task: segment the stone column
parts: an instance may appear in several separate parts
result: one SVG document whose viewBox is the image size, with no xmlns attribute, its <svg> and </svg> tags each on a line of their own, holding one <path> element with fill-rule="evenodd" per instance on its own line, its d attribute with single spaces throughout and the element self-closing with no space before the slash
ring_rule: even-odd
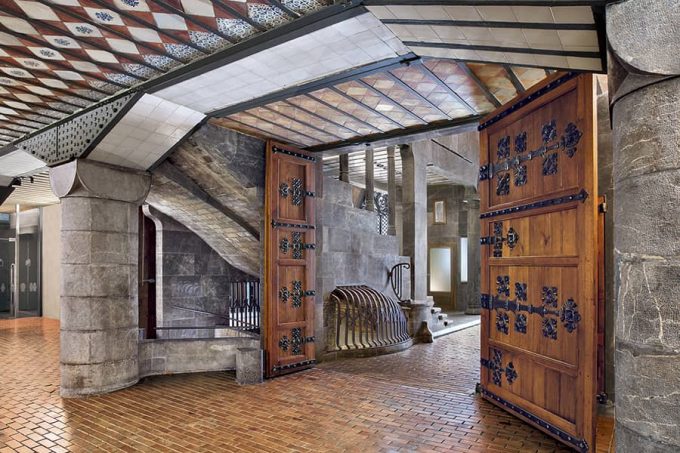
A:
<svg viewBox="0 0 680 453">
<path fill-rule="evenodd" d="M 61 200 L 62 224 L 61 233 L 62 245 L 61 334 L 61 396 L 66 397 L 83 396 L 108 392 L 129 386 L 138 381 L 138 308 L 137 304 L 138 220 L 138 207 L 148 194 L 151 179 L 148 173 L 122 169 L 86 160 L 77 160 L 51 169 L 50 174 L 52 190 Z"/>
<path fill-rule="evenodd" d="M 664 0 L 628 0 L 607 6 L 607 32 L 611 49 L 609 74 L 610 100 L 612 111 L 614 161 L 614 239 L 615 259 L 618 268 L 615 370 L 616 406 L 616 448 L 622 452 L 680 452 L 680 329 L 678 297 L 680 285 L 680 165 L 680 60 L 676 54 L 680 44 L 680 13 L 675 2 Z"/>
<path fill-rule="evenodd" d="M 374 190 L 374 153 L 372 149 L 367 149 L 365 153 L 365 186 L 366 208 L 369 211 L 375 211 Z"/>
<path fill-rule="evenodd" d="M 339 156 L 339 180 L 348 183 L 350 182 L 349 167 L 349 154 L 343 154 Z"/>
<path fill-rule="evenodd" d="M 388 207 L 389 211 L 388 216 L 388 228 L 387 235 L 396 235 L 396 201 L 397 196 L 396 177 L 395 152 L 395 147 L 390 145 L 387 149 L 387 162 L 388 170 L 387 168 L 388 188 Z"/>
<path fill-rule="evenodd" d="M 427 257 L 428 253 L 427 232 L 427 201 L 426 168 L 425 161 L 417 155 L 417 151 L 410 145 L 401 145 L 400 150 L 402 162 L 402 185 L 403 233 L 402 238 L 404 255 L 411 257 L 411 298 L 415 300 L 427 300 Z"/>
<path fill-rule="evenodd" d="M 480 285 L 481 269 L 480 230 L 481 228 L 479 215 L 480 211 L 480 201 L 477 193 L 467 198 L 467 211 L 468 209 L 467 222 L 468 254 L 468 294 L 469 296 L 465 313 L 467 314 L 476 315 L 481 313 Z"/>
</svg>

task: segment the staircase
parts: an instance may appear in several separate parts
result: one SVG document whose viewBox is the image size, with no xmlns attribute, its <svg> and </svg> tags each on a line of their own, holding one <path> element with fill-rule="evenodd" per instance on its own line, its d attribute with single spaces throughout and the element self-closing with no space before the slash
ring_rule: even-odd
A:
<svg viewBox="0 0 680 453">
<path fill-rule="evenodd" d="M 448 313 L 442 312 L 441 307 L 432 306 L 431 311 L 431 315 L 432 319 L 429 326 L 434 338 L 449 334 L 463 329 L 477 325 L 480 323 L 480 316 L 470 316 L 466 315 L 462 312 L 451 313 L 451 318 Z"/>
</svg>

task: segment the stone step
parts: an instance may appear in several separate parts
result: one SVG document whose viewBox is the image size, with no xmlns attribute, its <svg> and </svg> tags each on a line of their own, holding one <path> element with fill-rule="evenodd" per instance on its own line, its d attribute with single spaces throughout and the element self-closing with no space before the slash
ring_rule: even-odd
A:
<svg viewBox="0 0 680 453">
<path fill-rule="evenodd" d="M 441 307 L 432 307 L 431 312 L 431 314 L 437 314 L 441 312 L 442 311 Z"/>
<path fill-rule="evenodd" d="M 431 329 L 433 333 L 433 338 L 437 338 L 445 335 L 475 326 L 480 324 L 480 320 L 473 320 L 467 323 L 453 324 L 445 328 L 437 329 L 438 330 Z"/>
<path fill-rule="evenodd" d="M 444 313 L 441 313 L 436 317 L 440 320 L 444 320 L 448 318 L 448 314 Z"/>
</svg>

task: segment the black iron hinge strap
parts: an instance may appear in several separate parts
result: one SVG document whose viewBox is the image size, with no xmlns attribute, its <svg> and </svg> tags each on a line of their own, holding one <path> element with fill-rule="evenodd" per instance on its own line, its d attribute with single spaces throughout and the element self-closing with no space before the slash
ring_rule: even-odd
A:
<svg viewBox="0 0 680 453">
<path fill-rule="evenodd" d="M 517 298 L 513 300 L 509 299 L 502 299 L 496 296 L 491 296 L 488 294 L 481 294 L 480 301 L 481 299 L 481 308 L 487 310 L 502 309 L 513 312 L 526 312 L 530 314 L 537 314 L 543 317 L 550 315 L 560 317 L 560 311 L 550 310 L 543 306 L 525 305 L 517 302 Z"/>
<path fill-rule="evenodd" d="M 516 206 L 499 210 L 487 212 L 480 215 L 481 219 L 487 218 L 519 212 L 521 212 L 546 207 L 559 205 L 576 201 L 584 201 L 588 198 L 588 193 L 584 188 L 581 191 L 575 194 L 555 198 L 551 199 L 538 201 L 530 204 Z"/>
<path fill-rule="evenodd" d="M 304 154 L 291 151 L 282 149 L 277 147 L 273 147 L 272 150 L 273 153 L 278 153 L 301 159 L 307 160 L 312 162 L 316 162 L 316 157 L 310 156 Z"/>
<path fill-rule="evenodd" d="M 281 227 L 290 228 L 311 229 L 315 229 L 315 225 L 303 224 L 297 224 L 280 222 L 272 220 L 271 224 L 273 228 Z"/>
</svg>

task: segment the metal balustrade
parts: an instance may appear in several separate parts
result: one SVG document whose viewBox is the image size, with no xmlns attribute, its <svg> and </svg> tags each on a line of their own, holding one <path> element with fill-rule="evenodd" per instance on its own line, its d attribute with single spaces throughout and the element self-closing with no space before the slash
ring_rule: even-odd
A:
<svg viewBox="0 0 680 453">
<path fill-rule="evenodd" d="M 408 331 L 407 320 L 399 304 L 381 293 L 365 285 L 354 285 L 350 286 L 339 286 L 330 295 L 330 313 L 332 340 L 328 347 L 328 352 L 381 348 L 387 348 L 408 342 L 406 347 L 410 346 L 411 340 Z"/>
<path fill-rule="evenodd" d="M 191 312 L 210 317 L 216 318 L 214 325 L 174 326 L 157 327 L 156 330 L 162 332 L 160 336 L 167 338 L 196 338 L 238 336 L 253 334 L 260 335 L 260 281 L 255 281 L 228 282 L 226 303 L 223 312 L 219 313 L 176 305 L 172 305 L 172 308 Z"/>
</svg>

